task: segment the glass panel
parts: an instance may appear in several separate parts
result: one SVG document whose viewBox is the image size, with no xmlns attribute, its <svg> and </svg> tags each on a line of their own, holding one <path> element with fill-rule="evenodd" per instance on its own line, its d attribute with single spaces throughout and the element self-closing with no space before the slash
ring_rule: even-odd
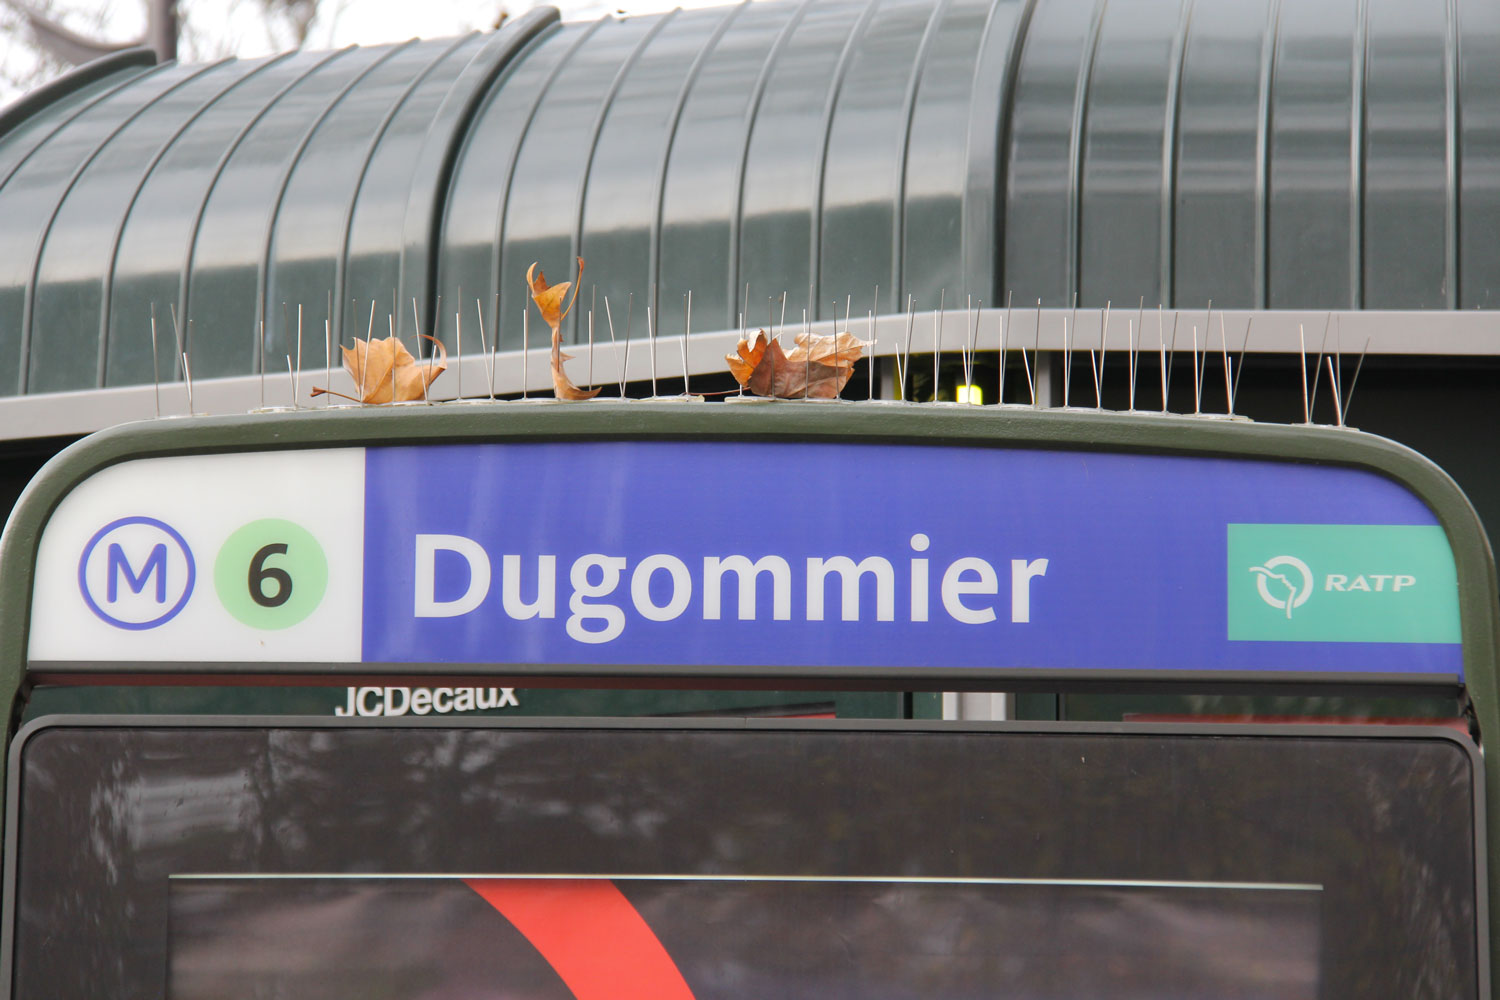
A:
<svg viewBox="0 0 1500 1000">
<path fill-rule="evenodd" d="M 829 978 L 806 989 L 831 996 L 877 996 L 865 986 L 880 961 L 900 962 L 908 925 L 929 936 L 924 953 L 1003 965 L 1009 936 L 1052 926 L 1048 946 L 1093 960 L 1056 977 L 1057 997 L 1130 994 L 1091 985 L 1128 982 L 1094 950 L 1124 926 L 1140 935 L 1134 948 L 1164 950 L 1219 929 L 1259 957 L 1254 990 L 1236 993 L 1221 979 L 1149 980 L 1142 995 L 1306 996 L 1310 981 L 1326 996 L 1475 997 L 1478 979 L 1474 758 L 1458 739 L 1305 736 L 825 730 L 764 721 L 753 728 L 453 727 L 55 727 L 33 734 L 20 750 L 14 969 L 17 995 L 68 998 L 166 994 L 170 927 L 181 933 L 181 961 L 253 931 L 239 915 L 281 902 L 252 893 L 249 902 L 171 900 L 181 878 L 278 875 L 303 877 L 287 890 L 334 893 L 298 918 L 354 927 L 365 894 L 391 890 L 382 882 L 323 889 L 314 877 L 609 878 L 638 909 L 704 998 L 722 987 L 693 955 L 749 955 L 736 995 L 795 995 L 767 985 L 794 965 L 829 956 Z M 693 937 L 717 921 L 744 924 L 735 914 L 757 916 L 718 952 Z M 776 924 L 803 949 L 754 948 L 755 927 Z M 393 996 L 434 995 L 438 982 L 391 978 Z M 421 923 L 433 934 L 444 925 L 436 902 Z M 947 980 L 924 995 L 973 994 Z M 183 906 L 205 906 L 202 922 L 183 917 Z M 1082 880 L 1097 892 L 1056 886 Z"/>
</svg>

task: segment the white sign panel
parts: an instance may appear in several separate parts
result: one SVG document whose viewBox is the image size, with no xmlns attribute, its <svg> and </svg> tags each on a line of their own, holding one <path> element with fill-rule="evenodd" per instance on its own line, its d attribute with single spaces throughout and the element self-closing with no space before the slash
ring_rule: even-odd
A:
<svg viewBox="0 0 1500 1000">
<path fill-rule="evenodd" d="M 32 661 L 357 662 L 361 658 L 364 455 L 362 448 L 142 459 L 113 466 L 86 480 L 64 498 L 48 523 L 39 547 L 29 646 Z"/>
</svg>

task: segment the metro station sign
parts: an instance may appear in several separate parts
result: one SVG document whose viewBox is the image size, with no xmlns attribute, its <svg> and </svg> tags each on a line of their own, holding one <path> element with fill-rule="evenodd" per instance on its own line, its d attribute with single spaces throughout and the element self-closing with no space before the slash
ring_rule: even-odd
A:
<svg viewBox="0 0 1500 1000">
<path fill-rule="evenodd" d="M 402 673 L 500 668 L 519 673 L 857 674 L 864 672 L 1184 671 L 1461 674 L 1458 586 L 1453 552 L 1431 509 L 1395 480 L 1356 468 L 1249 459 L 947 445 L 699 440 L 502 442 L 248 452 L 138 459 L 107 467 L 65 495 L 40 537 L 29 645 L 31 669 L 106 670 L 150 662 L 228 670 L 238 665 L 361 664 Z"/>
</svg>

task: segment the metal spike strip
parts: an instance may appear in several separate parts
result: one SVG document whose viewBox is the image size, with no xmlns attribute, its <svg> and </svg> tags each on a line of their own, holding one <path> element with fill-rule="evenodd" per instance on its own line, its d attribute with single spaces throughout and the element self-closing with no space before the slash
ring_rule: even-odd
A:
<svg viewBox="0 0 1500 1000">
<path fill-rule="evenodd" d="M 1366 338 L 1347 386 L 1342 376 L 1342 316 L 1328 309 L 1316 359 L 1309 357 L 1305 324 L 1297 324 L 1305 425 L 1313 425 L 1323 374 L 1327 372 L 1334 410 L 1332 426 L 1347 427 L 1350 405 L 1373 338 Z M 1007 405 L 1005 386 L 1010 352 L 1019 349 L 1032 407 L 1040 407 L 1040 377 L 1042 300 L 1037 299 L 1033 349 L 1014 343 L 1014 295 L 1008 291 L 1003 316 L 997 317 L 997 406 Z M 1257 313 L 1248 314 L 1238 352 L 1230 352 L 1226 314 L 1219 310 L 1220 364 L 1224 387 L 1224 416 L 1238 418 L 1240 390 Z M 1217 410 L 1204 411 L 1214 301 L 1209 299 L 1205 311 L 1205 327 L 1201 341 L 1197 324 L 1191 324 L 1194 416 L 1219 417 Z M 1127 412 L 1138 412 L 1141 360 L 1146 347 L 1143 325 L 1144 299 L 1139 298 L 1136 318 L 1126 320 Z M 1164 304 L 1158 303 L 1158 360 L 1162 413 L 1171 412 L 1171 383 L 1181 309 L 1174 312 L 1173 332 L 1165 331 Z M 968 329 L 959 346 L 963 385 L 972 387 L 977 372 L 984 312 L 983 301 L 967 295 Z M 297 303 L 296 327 L 292 327 L 289 302 L 282 302 L 284 327 L 296 340 L 286 354 L 293 409 L 301 409 L 301 373 L 303 364 L 305 304 Z M 1062 408 L 1071 409 L 1071 372 L 1079 346 L 1077 293 L 1062 318 Z M 1107 300 L 1101 312 L 1099 345 L 1088 349 L 1097 409 L 1102 411 L 1113 303 Z M 606 295 L 605 306 L 621 398 L 628 396 L 633 292 L 628 303 L 624 344 L 613 326 L 612 305 Z M 195 391 L 190 382 L 192 321 L 184 328 L 173 304 L 169 304 L 177 360 L 184 383 L 189 414 L 196 414 Z M 916 313 L 915 295 L 908 293 L 906 334 L 890 354 L 900 386 L 897 399 L 904 400 L 911 369 Z M 486 378 L 486 398 L 496 401 L 499 337 L 490 345 L 482 300 L 476 296 L 475 306 Z M 939 401 L 942 355 L 946 347 L 946 292 L 943 288 L 933 318 L 933 390 L 929 401 Z M 684 396 L 691 396 L 692 290 L 684 295 L 684 333 L 680 348 Z M 867 400 L 873 400 L 879 341 L 876 308 L 867 311 Z M 836 299 L 830 305 L 835 367 L 842 361 L 840 333 L 852 334 L 852 297 L 848 295 L 841 320 Z M 254 330 L 261 409 L 266 409 L 267 344 L 264 320 L 257 320 Z M 155 416 L 161 417 L 159 339 L 153 302 L 149 322 Z M 458 370 L 455 375 L 456 399 L 466 399 L 462 383 L 465 356 L 461 309 L 454 315 Z M 327 297 L 325 323 L 325 378 L 332 385 L 334 341 L 330 292 Z M 652 353 L 652 396 L 658 396 L 660 372 L 656 356 L 658 316 L 648 307 L 647 324 Z M 521 399 L 529 398 L 529 310 L 523 310 L 522 378 Z M 782 292 L 778 319 L 772 297 L 771 339 L 782 340 L 788 294 Z M 588 310 L 589 387 L 594 387 L 595 333 L 593 307 Z M 423 400 L 432 403 L 430 388 L 438 353 L 428 351 L 428 374 L 423 386 Z M 802 339 L 810 345 L 816 310 L 804 307 Z M 736 314 L 739 336 L 748 343 L 750 315 L 745 310 Z M 810 350 L 805 352 L 804 398 L 811 398 Z M 370 394 L 359 372 L 349 372 L 361 399 Z M 419 301 L 411 297 L 415 335 L 421 340 Z M 366 343 L 371 339 L 377 302 L 372 300 L 367 320 Z M 391 338 L 397 338 L 394 312 L 388 316 Z M 872 306 L 878 306 L 880 290 L 876 284 Z M 392 403 L 397 383 L 393 372 Z M 842 387 L 831 397 L 842 398 Z M 597 301 L 597 287 L 590 294 Z"/>
</svg>

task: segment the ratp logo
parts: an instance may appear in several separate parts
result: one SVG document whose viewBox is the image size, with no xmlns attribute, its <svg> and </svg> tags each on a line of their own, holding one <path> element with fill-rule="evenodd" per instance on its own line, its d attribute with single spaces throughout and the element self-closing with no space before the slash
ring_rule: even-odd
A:
<svg viewBox="0 0 1500 1000">
<path fill-rule="evenodd" d="M 1249 572 L 1256 574 L 1256 585 L 1260 598 L 1268 605 L 1284 612 L 1289 621 L 1292 616 L 1292 610 L 1305 604 L 1313 592 L 1314 580 L 1310 567 L 1296 556 L 1280 555 L 1267 560 L 1264 564 L 1250 567 Z"/>
<path fill-rule="evenodd" d="M 1226 631 L 1230 640 L 1297 642 L 1381 642 L 1444 643 L 1459 641 L 1458 592 L 1455 563 L 1444 529 L 1438 525 L 1230 523 L 1226 533 Z"/>
<path fill-rule="evenodd" d="M 78 585 L 84 601 L 97 617 L 116 628 L 137 631 L 158 627 L 173 619 L 183 608 L 193 592 L 196 571 L 192 552 L 180 533 L 162 521 L 144 516 L 121 517 L 101 528 L 85 546 L 78 567 Z"/>
</svg>

